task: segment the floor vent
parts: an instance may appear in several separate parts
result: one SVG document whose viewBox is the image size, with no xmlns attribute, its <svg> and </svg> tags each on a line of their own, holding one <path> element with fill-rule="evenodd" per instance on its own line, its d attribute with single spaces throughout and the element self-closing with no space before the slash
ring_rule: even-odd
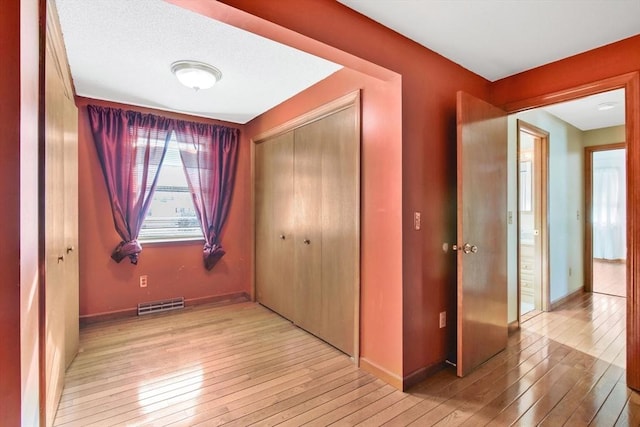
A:
<svg viewBox="0 0 640 427">
<path fill-rule="evenodd" d="M 138 315 L 144 315 L 154 313 L 167 311 L 184 308 L 184 297 L 180 297 L 167 300 L 143 303 L 138 303 Z"/>
</svg>

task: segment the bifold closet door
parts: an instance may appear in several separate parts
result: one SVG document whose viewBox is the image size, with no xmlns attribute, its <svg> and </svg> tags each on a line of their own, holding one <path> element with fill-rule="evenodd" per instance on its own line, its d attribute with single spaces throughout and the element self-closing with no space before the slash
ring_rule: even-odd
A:
<svg viewBox="0 0 640 427">
<path fill-rule="evenodd" d="M 295 220 L 296 238 L 294 242 L 294 279 L 295 307 L 294 322 L 308 331 L 325 339 L 322 327 L 322 315 L 321 306 L 323 297 L 321 261 L 322 249 L 322 199 L 321 195 L 322 187 L 322 146 L 323 128 L 322 121 L 316 121 L 295 130 L 294 157 L 294 180 Z"/>
<path fill-rule="evenodd" d="M 358 282 L 359 256 L 359 141 L 355 118 L 355 107 L 350 107 L 329 115 L 321 119 L 296 129 L 294 146 L 295 160 L 294 174 L 296 207 L 296 231 L 299 237 L 295 240 L 296 314 L 294 322 L 348 354 L 353 355 L 355 346 L 356 287 Z"/>
<path fill-rule="evenodd" d="M 256 293 L 258 301 L 344 352 L 357 357 L 357 333 L 359 270 L 359 125 L 356 105 L 351 105 L 255 145 L 256 279 Z"/>
<path fill-rule="evenodd" d="M 255 203 L 256 225 L 256 273 L 255 280 L 257 301 L 292 321 L 294 316 L 293 251 L 295 237 L 293 231 L 294 200 L 293 195 L 293 132 L 289 132 L 255 145 Z"/>
<path fill-rule="evenodd" d="M 322 236 L 322 330 L 326 340 L 349 355 L 354 355 L 355 347 L 355 317 L 359 312 L 359 303 L 356 290 L 359 282 L 359 208 L 360 200 L 359 177 L 359 130 L 357 126 L 355 105 L 322 119 L 322 173 L 321 194 L 322 216 L 321 222 Z"/>
</svg>

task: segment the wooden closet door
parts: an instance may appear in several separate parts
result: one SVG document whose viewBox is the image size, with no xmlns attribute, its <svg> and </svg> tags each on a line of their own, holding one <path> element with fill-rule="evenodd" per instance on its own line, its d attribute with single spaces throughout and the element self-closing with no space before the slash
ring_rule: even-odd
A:
<svg viewBox="0 0 640 427">
<path fill-rule="evenodd" d="M 328 342 L 349 355 L 353 355 L 356 347 L 355 318 L 359 312 L 356 288 L 359 282 L 359 142 L 359 131 L 355 105 L 326 117 L 317 124 L 321 127 L 322 167 L 321 196 L 322 216 L 321 220 L 322 238 L 321 253 L 322 269 L 322 334 Z"/>
<path fill-rule="evenodd" d="M 255 146 L 255 203 L 256 225 L 256 276 L 255 280 L 257 301 L 292 321 L 294 319 L 293 250 L 295 237 L 293 233 L 294 204 L 293 197 L 294 188 L 293 179 L 293 131 L 267 140 Z"/>
<path fill-rule="evenodd" d="M 79 270 L 78 247 L 78 140 L 77 136 L 78 120 L 78 112 L 73 99 L 64 97 L 64 146 L 63 151 L 64 173 L 64 237 L 63 241 L 64 247 L 64 279 L 63 284 L 65 291 L 65 366 L 69 366 L 77 354 L 79 346 Z"/>
<path fill-rule="evenodd" d="M 321 253 L 322 255 L 322 146 L 323 126 L 321 120 L 295 129 L 294 162 L 295 229 L 294 256 L 295 309 L 294 322 L 308 331 L 325 339 L 322 326 L 322 309 L 321 305 L 323 298 Z"/>
<path fill-rule="evenodd" d="M 45 355 L 44 359 L 46 402 L 46 425 L 52 425 L 63 387 L 66 364 L 65 323 L 65 311 L 66 305 L 64 283 L 64 196 L 63 192 L 64 184 L 64 110 L 60 102 L 65 97 L 64 87 L 56 70 L 54 55 L 51 47 L 48 42 L 46 48 L 45 113 L 45 149 L 44 170 L 45 202 L 44 219 L 45 225 L 44 236 L 45 254 L 44 311 L 44 347 Z"/>
</svg>

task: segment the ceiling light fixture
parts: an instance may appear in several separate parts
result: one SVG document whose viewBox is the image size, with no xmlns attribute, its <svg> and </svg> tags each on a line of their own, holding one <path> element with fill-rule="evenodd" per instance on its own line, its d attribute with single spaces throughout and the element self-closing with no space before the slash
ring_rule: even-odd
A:
<svg viewBox="0 0 640 427">
<path fill-rule="evenodd" d="M 171 63 L 171 71 L 182 84 L 197 91 L 201 89 L 207 89 L 211 87 L 222 78 L 222 73 L 216 68 L 208 64 L 201 62 L 189 60 L 182 60 Z"/>
<path fill-rule="evenodd" d="M 598 111 L 603 111 L 610 110 L 616 107 L 617 103 L 618 102 L 604 102 L 597 105 L 597 107 Z"/>
</svg>

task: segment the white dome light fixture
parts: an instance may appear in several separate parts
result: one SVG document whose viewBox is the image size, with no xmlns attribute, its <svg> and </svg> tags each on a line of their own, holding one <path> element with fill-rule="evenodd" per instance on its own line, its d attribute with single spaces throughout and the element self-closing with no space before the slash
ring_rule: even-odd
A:
<svg viewBox="0 0 640 427">
<path fill-rule="evenodd" d="M 222 78 L 222 73 L 216 68 L 208 64 L 202 62 L 189 60 L 182 60 L 171 63 L 171 71 L 183 85 L 197 91 L 201 89 L 209 89 Z"/>
<path fill-rule="evenodd" d="M 599 111 L 605 111 L 610 110 L 616 107 L 617 106 L 617 102 L 604 102 L 597 105 L 598 112 Z"/>
</svg>

